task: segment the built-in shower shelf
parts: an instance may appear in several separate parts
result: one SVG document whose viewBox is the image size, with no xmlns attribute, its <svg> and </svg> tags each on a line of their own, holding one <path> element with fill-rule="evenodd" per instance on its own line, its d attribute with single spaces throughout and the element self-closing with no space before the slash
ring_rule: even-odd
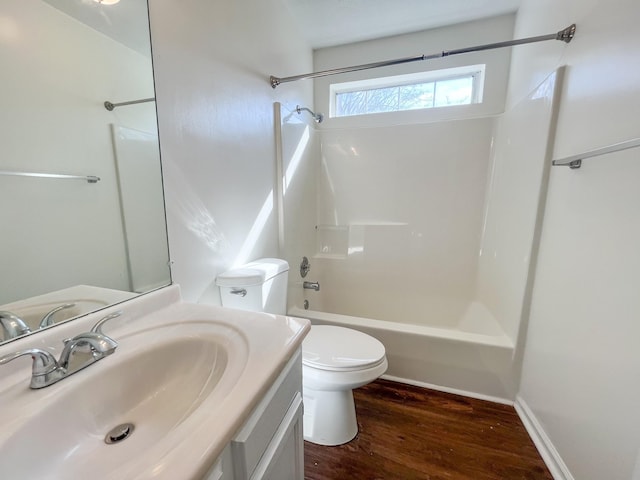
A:
<svg viewBox="0 0 640 480">
<path fill-rule="evenodd" d="M 368 228 L 406 227 L 409 224 L 405 222 L 373 221 L 375 222 L 355 222 L 348 225 L 316 225 L 316 251 L 313 258 L 336 259 L 345 259 L 352 255 L 364 253 L 365 235 Z"/>
<path fill-rule="evenodd" d="M 343 260 L 346 259 L 348 255 L 344 254 L 335 254 L 321 253 L 317 253 L 313 255 L 313 258 L 318 259 Z"/>
<path fill-rule="evenodd" d="M 314 255 L 315 258 L 336 259 L 343 259 L 347 258 L 349 244 L 350 230 L 348 226 L 342 225 L 316 225 L 316 251 Z"/>
<path fill-rule="evenodd" d="M 353 222 L 348 225 L 351 227 L 385 227 L 389 226 L 391 227 L 402 226 L 406 226 L 409 224 L 406 222 L 382 221 L 374 221 L 370 222 Z"/>
</svg>

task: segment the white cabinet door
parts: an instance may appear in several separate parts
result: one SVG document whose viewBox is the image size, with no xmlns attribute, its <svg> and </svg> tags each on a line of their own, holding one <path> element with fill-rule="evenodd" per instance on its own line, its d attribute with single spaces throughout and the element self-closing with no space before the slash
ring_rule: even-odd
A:
<svg viewBox="0 0 640 480">
<path fill-rule="evenodd" d="M 257 480 L 262 479 L 285 480 L 303 480 L 302 393 L 302 364 L 301 353 L 299 349 L 288 363 L 231 442 L 230 445 L 233 462 L 234 480 Z"/>
<path fill-rule="evenodd" d="M 298 392 L 260 461 L 253 473 L 250 480 L 304 480 L 304 469 L 302 423 L 303 408 L 302 403 L 302 396 Z"/>
</svg>

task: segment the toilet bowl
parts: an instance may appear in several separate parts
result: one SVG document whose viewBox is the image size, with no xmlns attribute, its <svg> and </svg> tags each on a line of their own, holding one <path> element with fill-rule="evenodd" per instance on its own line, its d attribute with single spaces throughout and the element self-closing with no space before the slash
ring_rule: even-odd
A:
<svg viewBox="0 0 640 480">
<path fill-rule="evenodd" d="M 367 384 L 384 374 L 388 366 L 383 344 L 373 337 L 348 328 L 325 325 L 314 326 L 303 342 L 303 393 L 304 403 L 303 432 L 305 440 L 322 445 L 340 445 L 348 442 L 356 436 L 358 429 L 352 390 Z"/>
<path fill-rule="evenodd" d="M 304 414 L 303 419 L 303 433 L 305 440 L 322 445 L 338 445 L 349 442 L 357 435 L 358 429 L 352 390 L 370 383 L 385 373 L 388 365 L 383 344 L 373 337 L 358 331 L 342 327 L 323 325 L 314 325 L 303 342 L 302 354 Z M 264 258 L 225 272 L 216 278 L 216 283 L 220 289 L 222 304 L 226 307 L 285 315 L 288 272 L 288 263 L 282 259 Z"/>
</svg>

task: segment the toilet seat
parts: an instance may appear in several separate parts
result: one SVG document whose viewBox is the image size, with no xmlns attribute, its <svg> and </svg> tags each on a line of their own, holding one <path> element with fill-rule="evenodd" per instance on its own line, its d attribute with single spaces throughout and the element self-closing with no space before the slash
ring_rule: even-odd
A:
<svg viewBox="0 0 640 480">
<path fill-rule="evenodd" d="M 314 325 L 303 342 L 302 350 L 303 356 L 303 365 L 320 370 L 343 372 L 373 368 L 385 362 L 385 349 L 383 344 L 375 338 L 361 332 L 348 328 L 326 325 Z"/>
</svg>

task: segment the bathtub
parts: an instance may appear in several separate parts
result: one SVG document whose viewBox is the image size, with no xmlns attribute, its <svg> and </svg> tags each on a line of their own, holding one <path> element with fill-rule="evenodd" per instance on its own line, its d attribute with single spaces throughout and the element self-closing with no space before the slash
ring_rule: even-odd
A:
<svg viewBox="0 0 640 480">
<path fill-rule="evenodd" d="M 389 367 L 383 378 L 434 389 L 512 405 L 516 387 L 513 383 L 514 344 L 484 306 L 477 302 L 471 302 L 460 319 L 448 328 L 417 325 L 307 310 L 294 306 L 288 310 L 288 315 L 310 319 L 313 324 L 337 325 L 355 329 L 373 336 L 385 344 Z"/>
</svg>

